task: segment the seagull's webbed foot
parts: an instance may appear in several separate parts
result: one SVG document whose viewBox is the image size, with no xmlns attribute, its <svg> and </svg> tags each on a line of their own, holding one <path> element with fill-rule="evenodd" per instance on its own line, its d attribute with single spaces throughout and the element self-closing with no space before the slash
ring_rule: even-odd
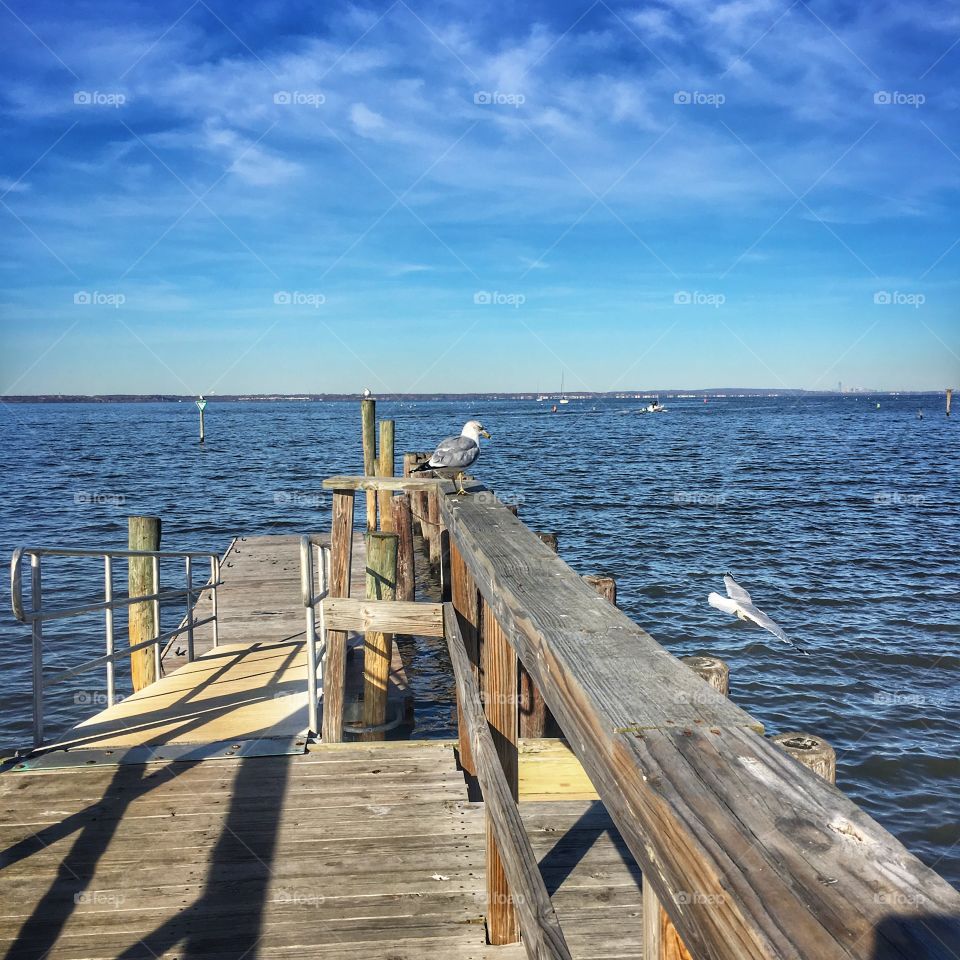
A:
<svg viewBox="0 0 960 960">
<path fill-rule="evenodd" d="M 462 472 L 457 475 L 456 479 L 456 483 L 457 487 L 456 494 L 458 496 L 465 496 L 469 495 L 467 490 L 464 489 L 463 482 L 464 475 Z"/>
</svg>

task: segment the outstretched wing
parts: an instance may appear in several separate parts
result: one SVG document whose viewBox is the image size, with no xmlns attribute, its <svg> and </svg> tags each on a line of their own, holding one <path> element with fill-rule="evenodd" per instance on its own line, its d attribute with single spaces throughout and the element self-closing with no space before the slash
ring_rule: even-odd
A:
<svg viewBox="0 0 960 960">
<path fill-rule="evenodd" d="M 472 465 L 479 455 L 480 449 L 478 444 L 470 438 L 462 436 L 448 437 L 440 443 L 429 460 L 429 467 L 434 468 L 452 468 L 463 469 Z"/>
<path fill-rule="evenodd" d="M 739 603 L 749 604 L 752 603 L 751 597 L 747 590 L 738 584 L 730 574 L 727 574 L 723 577 L 728 596 Z"/>
<path fill-rule="evenodd" d="M 751 603 L 741 603 L 740 608 L 744 616 L 757 625 L 763 628 L 785 643 L 792 644 L 792 642 L 781 628 L 774 620 L 764 613 Z"/>
</svg>

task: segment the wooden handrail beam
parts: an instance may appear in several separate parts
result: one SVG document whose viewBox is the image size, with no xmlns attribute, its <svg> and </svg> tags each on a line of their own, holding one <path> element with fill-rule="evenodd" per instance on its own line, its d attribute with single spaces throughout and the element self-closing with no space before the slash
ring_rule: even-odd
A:
<svg viewBox="0 0 960 960">
<path fill-rule="evenodd" d="M 594 592 L 504 507 L 486 497 L 442 497 L 442 516 L 467 570 L 541 692 L 627 844 L 693 957 L 715 960 L 934 960 L 955 960 L 960 951 L 960 894 L 845 796 L 758 735 L 758 723 L 733 704 L 718 699 L 711 688 L 621 612 Z"/>
<path fill-rule="evenodd" d="M 571 957 L 513 795 L 505 778 L 487 721 L 453 606 L 448 603 L 443 605 L 446 636 L 455 678 L 458 699 L 470 737 L 471 750 L 487 813 L 493 826 L 494 834 L 520 923 L 524 946 L 529 958 L 567 960 Z"/>
<path fill-rule="evenodd" d="M 404 601 L 369 600 L 357 598 L 326 597 L 322 602 L 327 629 L 365 633 L 373 631 L 406 635 L 440 637 L 444 636 L 443 609 L 440 603 Z"/>
</svg>

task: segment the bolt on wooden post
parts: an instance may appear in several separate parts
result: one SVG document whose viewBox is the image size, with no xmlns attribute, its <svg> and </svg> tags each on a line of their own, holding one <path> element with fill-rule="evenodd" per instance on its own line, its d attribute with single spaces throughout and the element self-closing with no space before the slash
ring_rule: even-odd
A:
<svg viewBox="0 0 960 960">
<path fill-rule="evenodd" d="M 151 600 L 129 605 L 128 621 L 129 645 L 133 646 L 159 636 L 160 628 L 156 615 L 156 604 Z M 133 516 L 128 518 L 128 549 L 135 551 L 156 551 L 160 550 L 161 522 L 160 517 L 148 516 Z M 129 557 L 128 562 L 128 594 L 132 597 L 149 595 L 159 591 L 159 584 L 154 582 L 153 569 L 153 559 L 149 557 Z M 131 673 L 134 692 L 139 691 L 157 679 L 155 652 L 150 646 L 131 652 Z"/>
<path fill-rule="evenodd" d="M 376 437 L 376 401 L 371 398 L 366 398 L 361 401 L 361 414 L 362 442 L 364 465 L 364 475 L 369 476 L 376 476 L 377 470 Z M 366 525 L 368 531 L 375 531 L 377 527 L 377 496 L 375 491 L 366 491 Z"/>
<path fill-rule="evenodd" d="M 364 672 L 363 725 L 369 727 L 381 725 L 386 722 L 389 675 L 392 656 L 393 634 L 373 631 L 365 634 Z M 395 600 L 397 588 L 398 537 L 395 533 L 373 532 L 366 535 L 367 558 L 366 595 L 371 600 Z M 373 731 L 362 734 L 362 740 L 383 740 L 385 734 L 381 731 Z"/>
<path fill-rule="evenodd" d="M 377 469 L 377 475 L 381 477 L 394 477 L 395 473 L 395 420 L 381 420 L 379 426 L 379 451 Z M 380 524 L 380 530 L 387 532 L 393 532 L 393 511 L 391 502 L 393 498 L 392 492 L 388 490 L 378 491 L 378 500 Z"/>
</svg>

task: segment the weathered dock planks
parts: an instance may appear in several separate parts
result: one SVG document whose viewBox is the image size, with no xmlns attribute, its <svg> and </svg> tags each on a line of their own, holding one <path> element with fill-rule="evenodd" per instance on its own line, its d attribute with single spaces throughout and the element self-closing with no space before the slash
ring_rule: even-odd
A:
<svg viewBox="0 0 960 960">
<path fill-rule="evenodd" d="M 6 895 L 0 901 L 0 948 L 11 960 L 46 957 L 52 960 L 315 957 L 421 960 L 516 960 L 527 955 L 521 945 L 493 948 L 484 943 L 484 804 L 470 802 L 449 742 L 314 745 L 307 754 L 191 763 L 157 763 L 0 775 L 0 874 Z M 637 868 L 599 802 L 524 803 L 523 823 L 575 958 L 640 958 L 640 898 Z"/>
</svg>

